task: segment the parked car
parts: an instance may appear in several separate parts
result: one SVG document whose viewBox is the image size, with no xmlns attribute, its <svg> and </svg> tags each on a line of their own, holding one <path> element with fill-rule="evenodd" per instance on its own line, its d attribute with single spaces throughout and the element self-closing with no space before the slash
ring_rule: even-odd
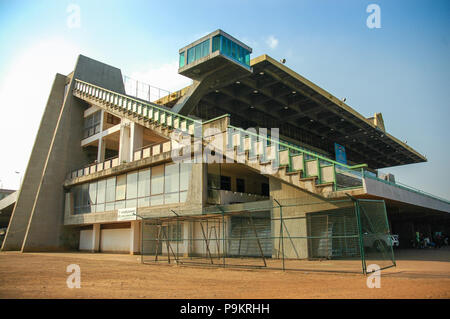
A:
<svg viewBox="0 0 450 319">
<path fill-rule="evenodd" d="M 370 233 L 365 232 L 363 235 L 363 240 L 365 249 L 366 248 L 370 248 L 376 251 L 380 251 L 387 248 L 387 247 L 391 246 L 395 248 L 399 246 L 399 235 L 385 234 L 378 234 Z"/>
</svg>

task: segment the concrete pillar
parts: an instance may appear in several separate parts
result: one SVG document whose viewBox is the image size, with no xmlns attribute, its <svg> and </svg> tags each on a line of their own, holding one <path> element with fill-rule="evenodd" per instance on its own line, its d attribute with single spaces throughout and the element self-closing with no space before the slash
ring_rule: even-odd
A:
<svg viewBox="0 0 450 319">
<path fill-rule="evenodd" d="M 98 143 L 98 147 L 97 162 L 100 163 L 105 161 L 105 156 L 106 142 L 105 144 L 104 138 L 100 138 Z"/>
<path fill-rule="evenodd" d="M 119 162 L 121 165 L 124 161 L 129 162 L 130 160 L 130 130 L 129 123 L 125 123 L 121 126 L 120 133 L 119 154 Z"/>
<path fill-rule="evenodd" d="M 99 252 L 100 250 L 100 232 L 101 232 L 100 228 L 100 224 L 93 224 L 93 228 L 92 237 L 93 245 L 92 243 L 93 252 Z"/>
<path fill-rule="evenodd" d="M 143 127 L 133 122 L 134 123 L 130 123 L 130 160 L 132 160 L 134 155 L 134 152 L 138 149 L 140 149 L 143 145 Z"/>
<path fill-rule="evenodd" d="M 140 227 L 141 225 L 139 221 L 131 221 L 130 240 L 130 254 L 140 254 L 140 244 L 141 234 Z"/>
</svg>

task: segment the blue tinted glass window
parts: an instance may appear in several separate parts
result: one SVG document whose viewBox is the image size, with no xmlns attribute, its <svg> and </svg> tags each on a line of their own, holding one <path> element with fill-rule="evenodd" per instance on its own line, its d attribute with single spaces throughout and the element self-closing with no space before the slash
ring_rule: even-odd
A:
<svg viewBox="0 0 450 319">
<path fill-rule="evenodd" d="M 188 49 L 187 52 L 187 63 L 189 64 L 195 61 L 195 47 Z"/>
<path fill-rule="evenodd" d="M 183 53 L 180 53 L 179 60 L 179 66 L 180 68 L 184 66 L 185 64 L 185 52 L 181 52 Z"/>
<path fill-rule="evenodd" d="M 214 38 L 213 36 L 212 48 L 212 52 L 214 52 L 218 50 L 220 50 L 220 46 L 221 36 L 215 36 Z"/>
<path fill-rule="evenodd" d="M 201 56 L 201 47 L 198 45 L 194 47 L 195 53 L 195 60 L 198 60 Z"/>
</svg>

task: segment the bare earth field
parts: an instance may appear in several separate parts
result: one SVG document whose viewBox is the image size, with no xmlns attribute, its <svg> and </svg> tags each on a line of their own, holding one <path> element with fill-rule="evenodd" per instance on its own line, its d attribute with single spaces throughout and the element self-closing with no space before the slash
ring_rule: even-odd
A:
<svg viewBox="0 0 450 319">
<path fill-rule="evenodd" d="M 405 250 L 396 252 L 397 267 L 383 270 L 381 278 L 381 288 L 368 289 L 366 285 L 366 277 L 360 274 L 296 271 L 258 270 L 188 267 L 172 265 L 158 265 L 140 264 L 140 256 L 105 254 L 71 253 L 30 253 L 0 252 L 0 298 L 150 298 L 155 299 L 179 298 L 183 299 L 210 298 L 291 298 L 295 299 L 306 298 L 450 298 L 450 248 L 444 248 L 439 250 Z M 69 289 L 66 284 L 67 277 L 66 268 L 70 264 L 78 264 L 81 269 L 81 289 Z"/>
</svg>

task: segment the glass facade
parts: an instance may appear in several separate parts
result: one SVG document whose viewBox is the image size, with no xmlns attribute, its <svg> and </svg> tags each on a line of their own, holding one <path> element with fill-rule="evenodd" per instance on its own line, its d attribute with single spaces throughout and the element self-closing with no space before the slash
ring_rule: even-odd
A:
<svg viewBox="0 0 450 319">
<path fill-rule="evenodd" d="M 97 111 L 84 119 L 84 138 L 86 138 L 95 134 L 99 133 L 101 130 L 100 126 L 101 120 L 101 111 Z"/>
<path fill-rule="evenodd" d="M 180 68 L 184 66 L 185 64 L 185 52 L 181 52 L 183 53 L 180 53 L 179 58 L 179 66 Z"/>
<path fill-rule="evenodd" d="M 244 48 L 233 41 L 224 36 L 219 34 L 211 39 L 212 40 L 208 39 L 183 52 L 180 53 L 179 58 L 179 68 L 192 63 L 206 56 L 212 52 L 218 51 L 222 54 L 248 67 L 250 66 L 250 51 Z M 212 51 L 210 51 L 210 41 L 212 41 Z"/>
<path fill-rule="evenodd" d="M 187 64 L 193 63 L 193 62 L 198 60 L 206 56 L 210 53 L 210 40 L 208 39 L 187 50 Z M 181 66 L 181 56 L 180 58 L 180 68 Z"/>
<path fill-rule="evenodd" d="M 247 66 L 250 66 L 250 52 L 234 42 L 227 38 L 221 35 L 216 35 L 218 36 L 213 37 L 212 48 L 212 53 L 218 50 L 223 54 L 229 57 L 238 62 Z"/>
<path fill-rule="evenodd" d="M 168 204 L 181 203 L 186 201 L 192 168 L 192 164 L 182 163 L 169 163 L 104 179 L 75 186 L 71 190 L 74 206 L 74 214 L 79 214 L 109 211 L 122 208 L 145 207 Z"/>
</svg>

